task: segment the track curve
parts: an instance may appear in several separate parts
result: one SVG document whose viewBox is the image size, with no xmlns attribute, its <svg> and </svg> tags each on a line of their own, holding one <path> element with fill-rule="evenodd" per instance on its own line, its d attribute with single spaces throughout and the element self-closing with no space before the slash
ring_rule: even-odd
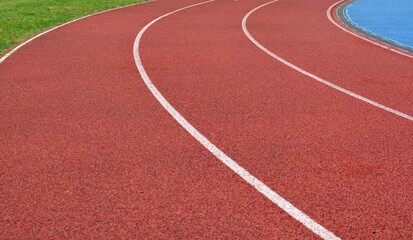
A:
<svg viewBox="0 0 413 240">
<path fill-rule="evenodd" d="M 160 1 L 114 11 L 84 19 L 44 35 L 22 48 L 0 65 L 0 160 L 0 212 L 1 235 L 10 238 L 140 238 L 183 238 L 310 239 L 318 237 L 260 194 L 222 164 L 177 124 L 154 98 L 143 81 L 136 81 L 138 76 L 131 49 L 138 31 L 155 18 L 198 2 L 191 0 Z M 140 44 L 140 56 L 152 81 L 169 102 L 197 129 L 246 169 L 319 223 L 342 238 L 411 238 L 412 160 L 412 124 L 404 119 L 370 107 L 313 81 L 280 63 L 259 50 L 244 35 L 241 25 L 244 15 L 265 1 L 242 1 L 220 0 L 169 16 L 159 24 L 147 30 Z M 335 80 L 391 107 L 398 106 L 405 112 L 411 111 L 408 59 L 359 41 L 335 28 L 325 17 L 325 11 L 333 1 L 282 0 L 251 16 L 248 23 L 249 31 L 270 50 L 326 78 Z M 326 29 L 321 40 L 314 28 Z M 391 74 L 378 70 L 391 67 Z M 297 16 L 309 17 L 307 22 Z M 378 81 L 373 85 L 370 76 Z"/>
<path fill-rule="evenodd" d="M 259 9 L 273 3 L 277 2 L 279 0 L 274 0 L 259 6 L 251 11 L 243 18 L 242 25 L 243 30 L 246 35 L 256 46 L 275 59 L 283 63 L 297 71 L 303 74 L 336 90 L 367 103 L 371 105 L 381 109 L 399 116 L 411 121 L 413 121 L 413 116 L 409 115 L 388 107 L 350 91 L 330 82 L 315 75 L 289 62 L 270 51 L 261 44 L 250 34 L 246 25 L 248 17 L 253 13 Z"/>
<path fill-rule="evenodd" d="M 155 86 L 147 74 L 140 57 L 139 52 L 139 48 L 142 37 L 145 31 L 152 25 L 163 18 L 180 11 L 214 1 L 212 0 L 188 6 L 159 17 L 148 24 L 138 33 L 134 46 L 134 51 L 135 61 L 142 78 L 150 91 L 154 96 L 179 124 L 199 142 L 224 164 L 275 204 L 286 212 L 295 219 L 301 223 L 323 239 L 339 239 L 338 237 L 308 216 L 278 194 L 242 167 L 211 142 L 185 119 L 162 95 Z"/>
</svg>

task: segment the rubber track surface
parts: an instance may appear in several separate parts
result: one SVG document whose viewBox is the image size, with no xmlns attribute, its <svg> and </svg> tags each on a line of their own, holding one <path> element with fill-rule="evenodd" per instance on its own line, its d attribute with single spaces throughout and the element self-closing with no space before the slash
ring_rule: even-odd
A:
<svg viewBox="0 0 413 240">
<path fill-rule="evenodd" d="M 33 238 L 183 238 L 288 239 L 317 238 L 314 234 L 282 211 L 224 166 L 178 125 L 153 97 L 140 78 L 134 62 L 132 48 L 137 32 L 150 21 L 166 13 L 197 2 L 192 0 L 152 2 L 94 16 L 66 26 L 43 36 L 21 49 L 0 65 L 0 160 L 0 235 L 10 239 Z M 163 19 L 148 29 L 142 40 L 141 57 L 148 74 L 169 102 L 202 133 L 241 165 L 319 223 L 342 238 L 412 238 L 413 214 L 411 206 L 413 178 L 413 128 L 411 122 L 340 93 L 297 72 L 268 56 L 249 41 L 241 29 L 241 20 L 247 12 L 266 1 L 239 0 L 220 0 L 183 11 Z M 412 61 L 355 38 L 332 25 L 324 14 L 333 1 L 281 0 L 254 13 L 248 20 L 248 28 L 252 35 L 266 47 L 302 68 L 362 95 L 412 115 Z"/>
</svg>

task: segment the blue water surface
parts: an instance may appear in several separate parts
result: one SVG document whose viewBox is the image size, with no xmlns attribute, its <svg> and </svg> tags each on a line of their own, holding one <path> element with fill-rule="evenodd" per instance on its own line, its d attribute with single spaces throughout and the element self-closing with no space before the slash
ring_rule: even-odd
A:
<svg viewBox="0 0 413 240">
<path fill-rule="evenodd" d="M 351 21 L 358 26 L 376 35 L 413 49 L 413 0 L 357 0 L 348 6 L 345 12 L 350 21 Z"/>
</svg>

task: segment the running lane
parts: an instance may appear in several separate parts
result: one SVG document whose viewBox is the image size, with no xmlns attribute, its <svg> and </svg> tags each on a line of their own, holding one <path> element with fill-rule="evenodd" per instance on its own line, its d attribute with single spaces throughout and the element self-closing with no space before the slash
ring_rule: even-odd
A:
<svg viewBox="0 0 413 240">
<path fill-rule="evenodd" d="M 326 17 L 326 11 L 335 1 L 306 1 L 293 0 L 289 1 L 280 1 L 260 9 L 249 21 L 251 34 L 260 42 L 271 51 L 290 62 L 320 77 L 382 104 L 412 116 L 413 112 L 413 85 L 411 80 L 413 75 L 412 59 L 394 53 L 385 49 L 377 49 L 378 47 L 370 43 L 357 38 L 341 30 L 332 24 Z"/>
<path fill-rule="evenodd" d="M 152 96 L 140 78 L 134 62 L 132 48 L 136 35 L 143 26 L 161 15 L 196 2 L 191 0 L 159 1 L 127 8 L 91 17 L 60 28 L 37 39 L 19 50 L 0 65 L 0 237 L 10 239 L 53 239 L 72 238 L 101 239 L 108 238 L 191 239 L 195 238 L 218 239 L 232 238 L 247 239 L 283 239 L 316 238 L 314 234 L 266 199 L 222 164 L 180 127 Z M 199 12 L 189 8 L 184 15 L 176 14 L 180 24 L 191 22 Z M 159 60 L 152 68 L 163 69 L 161 59 L 168 57 L 167 53 L 153 54 L 151 62 Z M 172 43 L 183 44 L 171 38 L 168 46 L 172 52 L 178 51 L 179 47 Z M 155 53 L 166 46 L 147 45 L 146 49 Z M 170 39 L 163 31 L 156 39 L 149 38 L 148 42 Z M 189 69 L 190 65 L 180 65 L 168 58 L 176 69 Z M 225 6 L 237 7 L 237 2 L 227 1 Z M 217 4 L 208 9 L 212 13 L 222 5 Z M 211 20 L 206 11 L 202 13 L 206 20 Z M 256 4 L 251 2 L 249 6 L 244 6 L 244 11 Z M 166 19 L 158 24 L 167 24 L 170 20 Z M 176 79 L 191 76 L 175 75 Z"/>
<path fill-rule="evenodd" d="M 253 45 L 242 31 L 241 22 L 246 13 L 265 2 L 249 1 L 219 1 L 172 16 L 166 20 L 149 28 L 142 39 L 141 48 L 142 61 L 150 77 L 159 90 L 178 111 L 203 134 L 231 157 L 297 207 L 337 235 L 344 238 L 411 238 L 413 212 L 411 206 L 413 177 L 412 144 L 413 127 L 411 121 L 380 109 L 344 94 L 303 75 L 270 57 Z M 334 2 L 294 1 L 278 2 L 251 15 L 248 25 L 250 32 L 272 50 L 280 50 L 288 60 L 332 76 L 335 82 L 361 94 L 411 114 L 409 72 L 410 60 L 370 45 L 341 31 L 329 22 L 325 15 L 326 9 Z M 357 57 L 349 63 L 343 59 L 337 59 L 335 51 L 318 53 L 315 49 L 321 49 L 326 46 L 341 46 L 347 44 L 352 48 L 340 50 L 343 58 L 357 49 L 369 54 L 366 62 L 360 63 Z M 389 70 L 399 74 L 390 80 L 381 76 L 375 66 L 395 66 Z M 386 83 L 372 85 L 367 81 L 372 75 L 365 69 L 370 69 Z M 350 67 L 347 71 L 340 69 L 341 64 L 333 67 L 330 62 L 342 61 L 342 65 Z M 320 36 L 316 41 L 310 37 L 315 28 L 325 39 Z M 330 43 L 328 37 L 336 37 L 336 42 Z M 371 56 L 388 57 L 389 63 L 380 58 Z M 324 33 L 324 27 L 336 34 Z M 301 39 L 301 32 L 308 35 Z M 363 82 L 356 76 L 363 76 Z M 309 18 L 297 17 L 311 15 Z M 291 53 L 287 47 L 292 47 Z"/>
</svg>

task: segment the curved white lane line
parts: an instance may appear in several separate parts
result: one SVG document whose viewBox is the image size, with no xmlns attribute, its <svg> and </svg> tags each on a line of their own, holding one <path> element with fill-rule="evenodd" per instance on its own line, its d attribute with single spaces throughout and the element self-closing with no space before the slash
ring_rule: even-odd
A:
<svg viewBox="0 0 413 240">
<path fill-rule="evenodd" d="M 340 0 L 332 5 L 328 8 L 326 14 L 327 14 L 327 18 L 336 26 L 342 30 L 354 36 L 364 40 L 375 45 L 380 47 L 391 51 L 404 56 L 411 58 L 413 58 L 413 55 L 410 55 L 406 53 L 393 48 L 387 45 L 381 44 L 378 42 L 376 42 L 353 32 L 347 29 L 336 22 L 332 16 L 332 10 L 338 5 L 349 0 Z"/>
<path fill-rule="evenodd" d="M 40 37 L 48 33 L 64 26 L 75 22 L 92 16 L 112 11 L 136 5 L 141 4 L 152 2 L 157 0 L 152 0 L 150 1 L 144 2 L 140 2 L 123 6 L 105 10 L 87 15 L 79 18 L 74 19 L 70 21 L 56 26 L 52 28 L 38 34 L 30 38 L 17 46 L 8 52 L 2 57 L 0 59 L 0 64 L 4 61 L 19 49 L 27 44 Z"/>
<path fill-rule="evenodd" d="M 151 92 L 155 97 L 174 119 L 189 133 L 223 163 L 270 200 L 285 211 L 291 216 L 303 224 L 317 235 L 325 239 L 339 239 L 337 236 L 316 222 L 289 202 L 275 192 L 228 156 L 211 142 L 194 127 L 170 104 L 158 90 L 152 82 L 143 66 L 139 52 L 140 42 L 145 31 L 156 22 L 170 15 L 180 11 L 206 3 L 212 2 L 215 0 L 210 0 L 178 9 L 155 19 L 146 25 L 138 34 L 135 40 L 134 47 L 134 54 L 136 65 L 143 80 Z"/>
<path fill-rule="evenodd" d="M 332 83 L 306 71 L 299 67 L 287 61 L 269 50 L 262 45 L 255 39 L 252 36 L 249 32 L 246 25 L 247 20 L 250 15 L 257 10 L 265 6 L 277 1 L 279 0 L 275 0 L 264 4 L 257 7 L 245 15 L 242 21 L 242 28 L 245 34 L 256 46 L 269 55 L 279 61 L 299 72 L 309 77 L 330 87 L 353 97 L 360 100 L 386 111 L 407 119 L 413 122 L 413 116 L 406 114 L 386 106 L 350 91 Z"/>
</svg>

